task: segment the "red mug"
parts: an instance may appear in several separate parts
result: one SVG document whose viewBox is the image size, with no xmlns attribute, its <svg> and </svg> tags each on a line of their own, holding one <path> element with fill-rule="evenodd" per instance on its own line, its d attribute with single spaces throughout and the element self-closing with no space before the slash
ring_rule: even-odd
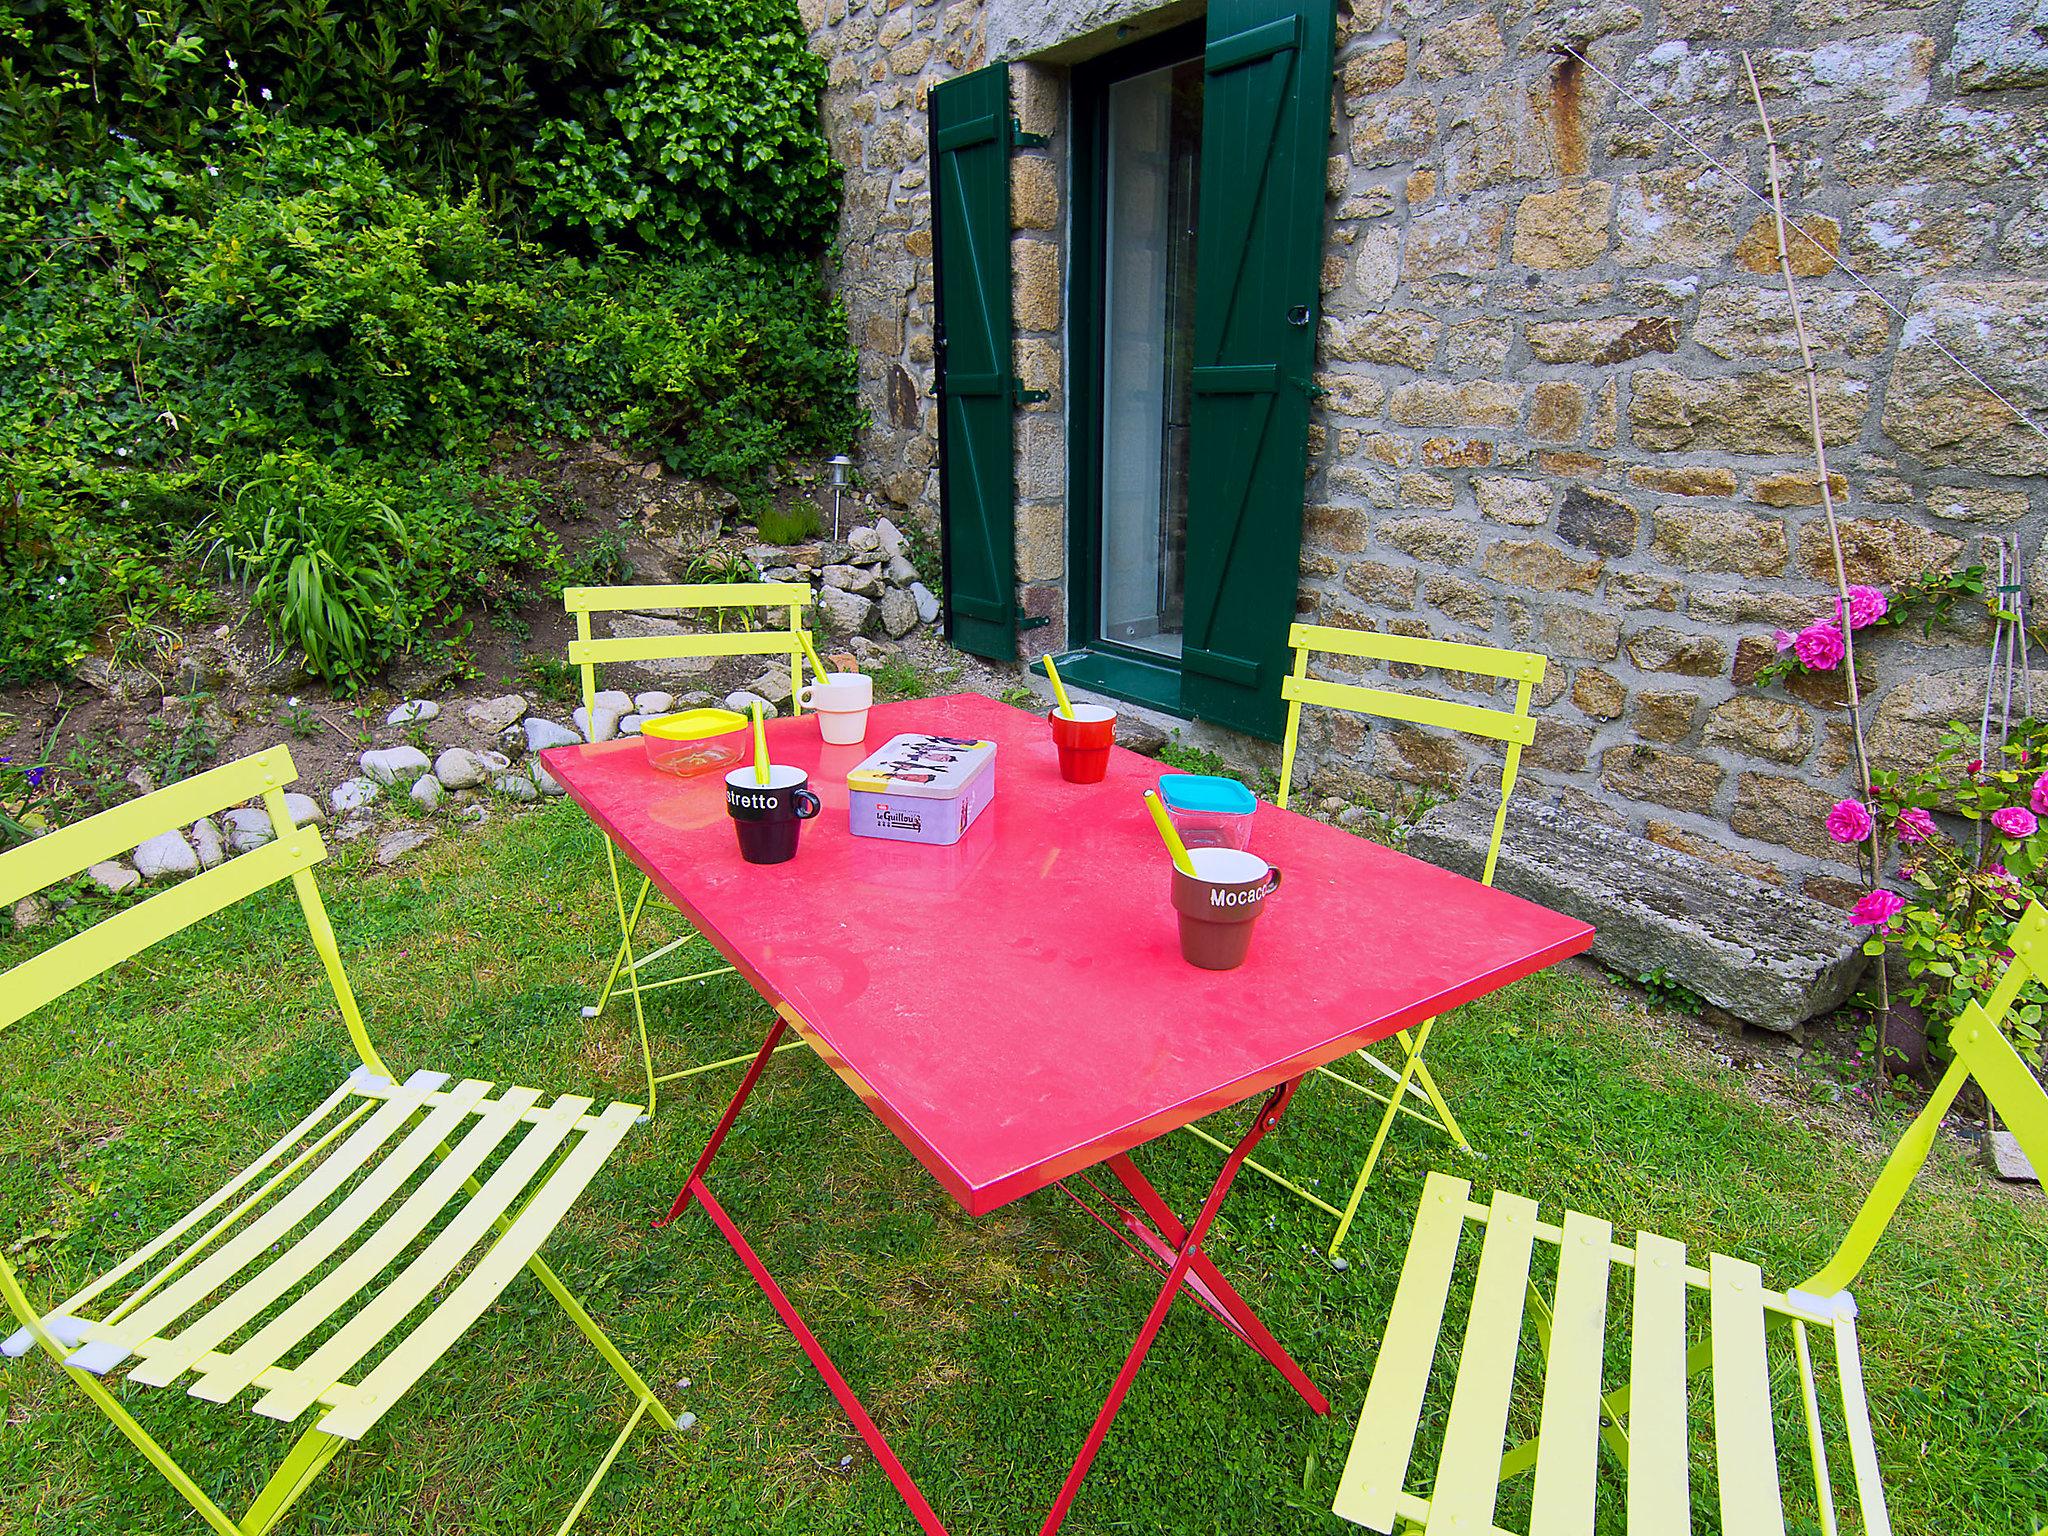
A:
<svg viewBox="0 0 2048 1536">
<path fill-rule="evenodd" d="M 1065 717 L 1056 709 L 1048 714 L 1062 777 L 1067 782 L 1081 784 L 1101 782 L 1105 776 L 1114 735 L 1116 712 L 1104 706 L 1075 704 L 1072 718 Z"/>
</svg>

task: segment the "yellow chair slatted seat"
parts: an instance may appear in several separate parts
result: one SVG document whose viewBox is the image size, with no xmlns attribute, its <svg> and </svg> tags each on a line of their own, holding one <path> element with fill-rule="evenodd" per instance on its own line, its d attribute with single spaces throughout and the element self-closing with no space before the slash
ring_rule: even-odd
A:
<svg viewBox="0 0 2048 1536">
<path fill-rule="evenodd" d="M 113 1269 L 51 1309 L 37 1309 L 0 1253 L 0 1290 L 20 1326 L 0 1349 L 15 1359 L 41 1350 L 222 1536 L 254 1536 L 273 1527 L 344 1444 L 364 1437 L 478 1320 L 522 1270 L 537 1278 L 631 1391 L 637 1405 L 559 1529 L 573 1525 L 644 1414 L 673 1431 L 676 1421 L 537 1252 L 640 1116 L 634 1102 L 600 1107 L 588 1099 L 422 1070 L 398 1081 L 371 1045 L 311 869 L 326 854 L 317 828 L 292 824 L 283 794 L 297 772 L 282 745 L 186 780 L 0 855 L 0 894 L 9 905 L 163 833 L 260 795 L 276 838 L 125 909 L 11 967 L 0 980 L 0 1028 L 5 1028 L 145 949 L 289 878 L 360 1065 L 231 1181 Z M 251 1392 L 254 1413 L 306 1426 L 241 1520 L 232 1519 L 124 1409 L 109 1380 L 125 1367 L 127 1381 L 226 1405 Z"/>
<path fill-rule="evenodd" d="M 1292 674 L 1282 681 L 1282 695 L 1288 706 L 1277 804 L 1288 806 L 1303 705 L 1325 707 L 1386 720 L 1444 728 L 1504 744 L 1505 755 L 1489 847 L 1481 879 L 1491 886 L 1503 838 L 1508 801 L 1517 777 L 1522 750 L 1534 740 L 1535 723 L 1529 714 L 1533 689 L 1543 678 L 1548 663 L 1539 655 L 1471 644 L 1296 624 L 1288 637 L 1295 656 Z M 1400 1057 L 1391 1065 L 1370 1050 L 1358 1051 L 1357 1059 L 1387 1082 L 1384 1089 L 1324 1066 L 1317 1074 L 1385 1106 L 1370 1145 L 1341 1208 L 1295 1180 L 1254 1159 L 1245 1164 L 1338 1220 L 1327 1251 L 1337 1257 L 1394 1123 L 1404 1115 L 1447 1134 L 1462 1150 L 1472 1150 L 1422 1055 L 1438 1020 L 1433 1018 L 1393 1036 Z M 1394 666 L 1420 667 L 1514 683 L 1516 700 L 1510 710 L 1309 677 L 1310 662 L 1316 652 Z M 1186 1128 L 1215 1148 L 1229 1151 L 1225 1142 L 1196 1124 Z"/>
<path fill-rule="evenodd" d="M 1382 1533 L 1402 1527 L 1463 1536 L 1499 1530 L 1497 1500 L 1502 1482 L 1531 1472 L 1529 1536 L 1592 1532 L 1597 1514 L 1599 1448 L 1605 1444 L 1626 1476 L 1613 1528 L 1653 1536 L 1696 1530 L 1689 1450 L 1702 1428 L 1688 1419 L 1689 1378 L 1708 1372 L 1719 1528 L 1730 1536 L 1784 1536 L 1786 1489 L 1771 1404 L 1771 1336 L 1790 1347 L 1798 1374 L 1806 1468 L 1793 1474 L 1799 1494 L 1811 1496 L 1824 1536 L 1841 1529 L 1824 1412 L 1837 1420 L 1861 1528 L 1872 1536 L 1891 1532 L 1874 1444 L 1856 1329 L 1857 1305 L 1849 1290 L 1900 1205 L 1965 1082 L 1972 1078 L 2037 1167 L 2048 1167 L 2048 1094 L 1997 1026 L 2028 978 L 2048 974 L 2048 910 L 2032 905 L 2012 938 L 2013 962 L 1984 1006 L 1968 1005 L 1949 1033 L 1954 1061 L 1893 1150 L 1835 1254 L 1816 1275 L 1786 1291 L 1769 1290 L 1757 1264 L 1715 1252 L 1698 1263 L 1681 1243 L 1640 1231 L 1632 1248 L 1616 1242 L 1608 1222 L 1568 1210 L 1559 1226 L 1541 1221 L 1536 1203 L 1499 1191 L 1485 1205 L 1471 1199 L 1467 1181 L 1429 1174 L 1382 1345 L 1333 1507 L 1337 1515 Z M 1456 1353 L 1443 1441 L 1429 1495 L 1406 1490 L 1415 1441 L 1439 1346 L 1463 1231 L 1483 1227 L 1467 1325 Z M 1525 1315 L 1543 1351 L 1537 1438 L 1504 1449 Z M 1528 1278 L 1538 1242 L 1557 1248 L 1556 1282 L 1547 1305 Z M 1604 1391 L 1601 1366 L 1611 1343 L 1626 1343 L 1627 1384 Z M 1833 1345 L 1835 1401 L 1825 1405 L 1812 1334 Z M 1687 1298 L 1704 1292 L 1707 1337 L 1689 1343 Z"/>
<path fill-rule="evenodd" d="M 576 621 L 577 635 L 568 646 L 568 661 L 579 668 L 586 719 L 594 719 L 598 665 L 708 657 L 787 655 L 790 663 L 793 712 L 802 713 L 795 696 L 802 688 L 802 663 L 807 637 L 802 610 L 814 599 L 809 585 L 799 582 L 666 585 L 566 589 L 564 606 Z M 642 980 L 642 971 L 702 937 L 692 930 L 642 956 L 633 953 L 634 940 L 653 882 L 644 875 L 630 908 L 624 896 L 616 847 L 604 839 L 621 939 L 596 1003 L 583 1009 L 585 1018 L 598 1018 L 619 991 L 631 996 L 647 1084 L 647 1114 L 655 1112 L 659 1085 L 751 1061 L 752 1052 L 657 1075 L 647 1034 L 641 994 L 733 973 L 732 966 L 719 964 L 654 981 Z M 787 628 L 690 634 L 594 638 L 591 615 L 597 613 L 709 610 L 716 612 L 787 608 Z M 780 1048 L 795 1049 L 801 1041 Z"/>
</svg>

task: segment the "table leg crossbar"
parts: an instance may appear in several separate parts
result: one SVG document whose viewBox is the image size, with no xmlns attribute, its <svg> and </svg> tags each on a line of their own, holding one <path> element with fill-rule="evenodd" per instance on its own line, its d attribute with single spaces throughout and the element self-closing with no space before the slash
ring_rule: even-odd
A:
<svg viewBox="0 0 2048 1536">
<path fill-rule="evenodd" d="M 1064 1182 L 1058 1186 L 1162 1276 L 1162 1285 L 1039 1531 L 1049 1536 L 1061 1526 L 1175 1300 L 1184 1290 L 1223 1325 L 1276 1368 L 1318 1415 L 1329 1412 L 1328 1402 L 1215 1267 L 1203 1244 L 1238 1172 L 1255 1144 L 1279 1122 L 1299 1079 L 1281 1085 L 1266 1100 L 1225 1163 L 1193 1222 L 1184 1225 L 1125 1153 L 1110 1158 L 1107 1165 L 1130 1197 L 1131 1206 L 1112 1198 L 1091 1176 L 1080 1176 L 1117 1215 L 1115 1224 L 1079 1198 Z M 787 1021 L 778 1017 L 666 1216 L 654 1225 L 666 1227 L 696 1202 L 738 1256 L 880 1464 L 926 1536 L 947 1536 L 946 1528 L 836 1365 L 705 1181 L 706 1174 L 787 1029 Z"/>
</svg>

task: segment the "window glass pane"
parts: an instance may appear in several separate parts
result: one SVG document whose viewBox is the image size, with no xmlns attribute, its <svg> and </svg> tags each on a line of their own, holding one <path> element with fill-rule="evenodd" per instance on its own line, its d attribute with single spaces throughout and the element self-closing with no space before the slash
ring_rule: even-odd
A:
<svg viewBox="0 0 2048 1536">
<path fill-rule="evenodd" d="M 1195 232 L 1203 71 L 1199 57 L 1118 82 L 1108 87 L 1103 336 L 1102 626 L 1104 638 L 1172 656 L 1180 652 L 1187 496 L 1189 389 L 1192 351 Z"/>
</svg>

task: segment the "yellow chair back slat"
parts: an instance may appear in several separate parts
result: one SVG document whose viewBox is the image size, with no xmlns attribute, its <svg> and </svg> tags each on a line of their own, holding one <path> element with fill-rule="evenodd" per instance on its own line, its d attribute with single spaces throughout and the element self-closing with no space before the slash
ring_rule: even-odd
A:
<svg viewBox="0 0 2048 1536">
<path fill-rule="evenodd" d="M 1713 1359 L 1712 1394 L 1717 1480 L 1723 1529 L 1761 1536 L 1784 1536 L 1783 1503 L 1770 1393 L 1770 1372 L 1766 1348 L 1763 1277 L 1760 1268 L 1752 1262 L 1714 1252 L 1709 1259 L 1710 1332 Z"/>
<path fill-rule="evenodd" d="M 2028 980 L 2040 976 L 2048 959 L 2048 910 L 2033 902 L 2017 924 L 2010 942 L 2014 957 L 1984 1006 L 1968 1004 L 1949 1032 L 1953 1059 L 1925 1106 L 1896 1144 L 1841 1244 L 1826 1266 L 1795 1289 L 1819 1297 L 1831 1296 L 1851 1285 L 1898 1209 L 1906 1191 L 1931 1153 L 1939 1128 L 1965 1083 L 1973 1077 L 2036 1168 L 2048 1169 L 2048 1094 L 1996 1024 Z"/>
<path fill-rule="evenodd" d="M 1467 643 L 1295 623 L 1290 630 L 1288 646 L 1296 650 L 1310 650 L 1396 664 L 1416 665 L 1519 682 L 1541 683 L 1547 669 L 1547 659 L 1538 654 Z"/>
<path fill-rule="evenodd" d="M 569 642 L 568 659 L 572 664 L 580 666 L 687 657 L 792 654 L 801 653 L 788 631 L 749 631 L 719 634 L 574 639 Z"/>
<path fill-rule="evenodd" d="M 1377 717 L 1442 727 L 1481 737 L 1527 746 L 1533 742 L 1535 725 L 1530 718 L 1470 704 L 1350 684 L 1289 676 L 1282 681 L 1282 696 L 1288 701 L 1336 708 Z"/>
<path fill-rule="evenodd" d="M 37 839 L 0 856 L 0 906 L 7 906 L 109 858 L 127 853 L 152 836 L 188 824 L 294 782 L 297 776 L 288 748 L 280 745 L 210 770 Z"/>
<path fill-rule="evenodd" d="M 1575 1211 L 1566 1213 L 1561 1234 L 1551 1330 L 1546 1350 L 1539 1437 L 1543 1452 L 1533 1485 L 1529 1536 L 1576 1536 L 1594 1529 L 1601 1404 L 1600 1394 L 1613 1249 L 1611 1224 Z"/>
<path fill-rule="evenodd" d="M 813 593 L 806 583 L 721 583 L 567 588 L 564 592 L 565 608 L 570 614 L 688 608 L 759 608 L 802 607 L 811 604 Z"/>
<path fill-rule="evenodd" d="M 9 969 L 0 1008 L 0 1029 L 5 1027 L 154 944 L 322 860 L 326 850 L 316 828 L 292 828 L 272 842 L 193 877 L 111 917 Z"/>
</svg>

